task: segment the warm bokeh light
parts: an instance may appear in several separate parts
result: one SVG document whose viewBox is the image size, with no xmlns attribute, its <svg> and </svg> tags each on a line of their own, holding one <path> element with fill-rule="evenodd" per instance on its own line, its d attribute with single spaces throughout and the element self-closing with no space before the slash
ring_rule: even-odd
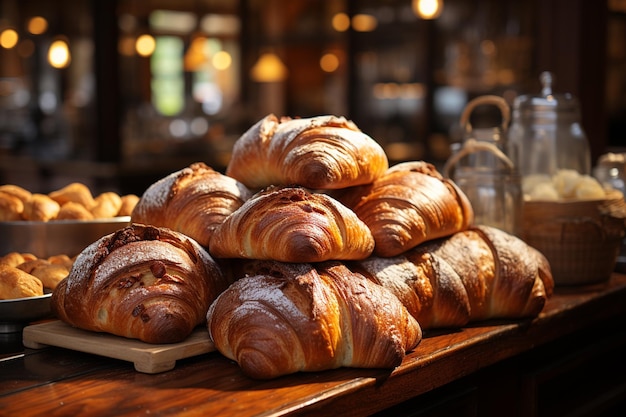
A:
<svg viewBox="0 0 626 417">
<path fill-rule="evenodd" d="M 57 68 L 64 68 L 68 66 L 71 60 L 70 56 L 69 47 L 66 41 L 62 40 L 57 40 L 52 43 L 48 51 L 48 61 L 52 67 Z"/>
<path fill-rule="evenodd" d="M 220 51 L 213 55 L 211 62 L 214 67 L 219 70 L 223 70 L 227 69 L 231 66 L 232 62 L 232 57 L 228 52 L 224 51 Z"/>
<path fill-rule="evenodd" d="M 323 71 L 330 73 L 336 71 L 339 66 L 339 58 L 335 54 L 331 53 L 325 53 L 320 60 L 320 66 Z"/>
<path fill-rule="evenodd" d="M 27 27 L 28 32 L 34 35 L 39 35 L 45 33 L 48 27 L 48 23 L 46 19 L 40 16 L 36 16 L 31 18 L 28 22 Z"/>
<path fill-rule="evenodd" d="M 184 57 L 184 66 L 187 71 L 196 71 L 208 61 L 207 42 L 207 38 L 203 36 L 197 36 L 192 40 L 190 45 Z"/>
<path fill-rule="evenodd" d="M 412 7 L 414 12 L 419 18 L 426 19 L 435 19 L 439 17 L 443 9 L 443 0 L 412 0 Z"/>
<path fill-rule="evenodd" d="M 375 17 L 371 15 L 365 14 L 355 14 L 352 19 L 352 26 L 355 31 L 362 32 L 369 32 L 375 30 L 377 26 L 377 21 Z"/>
<path fill-rule="evenodd" d="M 138 37 L 135 44 L 135 49 L 139 55 L 145 57 L 150 56 L 154 52 L 156 44 L 154 37 L 147 34 L 145 34 Z"/>
<path fill-rule="evenodd" d="M 252 80 L 259 82 L 277 82 L 285 80 L 288 74 L 288 71 L 286 67 L 277 55 L 273 53 L 264 53 L 259 58 L 255 65 L 252 68 L 250 73 Z"/>
<path fill-rule="evenodd" d="M 373 96 L 379 100 L 395 100 L 399 99 L 410 100 L 420 100 L 424 98 L 426 93 L 426 87 L 420 83 L 400 83 L 391 82 L 387 83 L 376 83 L 373 88 Z"/>
<path fill-rule="evenodd" d="M 347 14 L 343 13 L 338 13 L 333 16 L 332 21 L 332 26 L 336 31 L 340 32 L 344 32 L 348 30 L 350 25 L 350 19 Z"/>
<path fill-rule="evenodd" d="M 19 40 L 19 36 L 17 32 L 13 29 L 4 29 L 0 34 L 0 46 L 7 49 L 11 49 L 16 46 Z"/>
</svg>

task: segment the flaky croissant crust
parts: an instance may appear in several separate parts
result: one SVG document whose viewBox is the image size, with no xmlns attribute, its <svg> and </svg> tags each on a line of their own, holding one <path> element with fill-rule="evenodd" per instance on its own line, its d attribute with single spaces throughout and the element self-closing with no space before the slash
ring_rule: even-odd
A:
<svg viewBox="0 0 626 417">
<path fill-rule="evenodd" d="M 447 327 L 462 327 L 469 323 L 489 319 L 515 319 L 535 317 L 540 313 L 547 299 L 552 295 L 554 284 L 548 261 L 541 253 L 515 236 L 489 226 L 474 226 L 469 229 L 447 237 L 424 243 L 398 256 L 385 258 L 373 256 L 365 260 L 351 263 L 350 267 L 393 292 L 425 329 Z"/>
<path fill-rule="evenodd" d="M 198 162 L 165 177 L 151 185 L 143 194 L 131 213 L 131 222 L 149 224 L 162 227 L 166 227 L 184 234 L 192 238 L 205 247 L 207 247 L 214 229 L 229 215 L 252 196 L 252 192 L 241 183 L 212 169 L 204 163 Z"/>
<path fill-rule="evenodd" d="M 373 139 L 364 133 L 352 122 L 344 118 L 330 115 L 296 119 L 285 117 L 279 119 L 271 113 L 255 124 L 238 139 L 234 145 L 231 159 L 226 170 L 226 175 L 235 178 L 253 189 L 260 189 L 272 185 L 284 185 L 295 184 L 314 189 L 336 189 L 369 183 L 384 173 L 388 166 L 388 159 L 382 147 Z"/>
<path fill-rule="evenodd" d="M 353 212 L 331 197 L 299 187 L 269 187 L 257 193 L 222 222 L 215 230 L 209 245 L 211 255 L 217 258 L 239 258 L 283 261 L 288 262 L 318 262 L 334 259 L 362 259 L 370 255 L 374 247 L 374 241 L 369 229 Z"/>
<path fill-rule="evenodd" d="M 220 269 L 207 252 L 196 242 L 181 234 L 168 229 L 136 224 L 127 227 L 100 239 L 89 246 L 79 254 L 67 278 L 61 281 L 52 294 L 51 307 L 57 317 L 75 327 L 137 339 L 150 343 L 170 343 L 184 340 L 204 319 L 209 305 L 227 286 Z"/>
<path fill-rule="evenodd" d="M 207 324 L 210 336 L 220 353 L 238 362 L 244 373 L 254 378 L 265 379 L 302 371 L 317 371 L 345 366 L 352 367 L 387 368 L 399 365 L 406 352 L 416 347 L 422 336 L 419 325 L 396 298 L 385 289 L 352 272 L 339 262 L 328 262 L 320 264 L 284 263 L 269 261 L 252 261 L 243 268 L 249 275 L 236 281 L 212 304 L 207 314 Z"/>
<path fill-rule="evenodd" d="M 371 184 L 342 191 L 337 198 L 356 213 L 359 218 L 365 222 L 371 231 L 376 243 L 374 253 L 379 256 L 396 256 L 426 241 L 446 236 L 465 229 L 473 222 L 473 210 L 469 201 L 463 192 L 450 180 L 442 177 L 432 164 L 421 161 L 413 161 L 399 164 L 389 168 L 385 174 Z"/>
</svg>

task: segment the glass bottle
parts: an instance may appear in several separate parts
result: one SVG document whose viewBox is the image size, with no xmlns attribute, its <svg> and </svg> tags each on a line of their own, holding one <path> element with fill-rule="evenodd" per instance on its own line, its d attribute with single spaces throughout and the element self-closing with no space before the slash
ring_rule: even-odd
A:
<svg viewBox="0 0 626 417">
<path fill-rule="evenodd" d="M 541 95 L 524 95 L 516 98 L 513 105 L 512 122 L 509 130 L 508 147 L 507 154 L 517 162 L 520 174 L 524 177 L 534 174 L 552 176 L 559 170 L 568 169 L 574 170 L 581 174 L 590 175 L 591 167 L 591 161 L 589 145 L 585 132 L 581 124 L 580 106 L 578 100 L 571 94 L 556 94 L 552 92 L 553 76 L 551 72 L 544 72 L 539 76 L 542 86 Z"/>
<path fill-rule="evenodd" d="M 466 195 L 471 202 L 474 213 L 474 223 L 492 226 L 514 235 L 520 235 L 521 222 L 522 196 L 521 180 L 514 163 L 505 153 L 510 112 L 508 104 L 502 97 L 487 95 L 480 96 L 469 102 L 462 113 L 460 122 L 464 130 L 463 141 L 447 161 L 443 169 L 444 175 L 453 180 Z M 469 121 L 471 112 L 479 105 L 495 105 L 501 110 L 502 125 L 486 128 L 474 128 Z"/>
</svg>

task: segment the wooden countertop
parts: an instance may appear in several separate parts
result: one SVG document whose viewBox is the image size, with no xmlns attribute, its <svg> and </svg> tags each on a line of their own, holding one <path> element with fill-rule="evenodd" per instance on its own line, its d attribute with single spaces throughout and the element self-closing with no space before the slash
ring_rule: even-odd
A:
<svg viewBox="0 0 626 417">
<path fill-rule="evenodd" d="M 585 288 L 559 289 L 546 305 L 539 317 L 531 321 L 481 323 L 458 330 L 425 332 L 422 342 L 395 370 L 341 369 L 312 373 L 291 375 L 268 381 L 252 380 L 243 375 L 235 363 L 214 352 L 178 361 L 174 370 L 157 374 L 146 374 L 135 371 L 131 363 L 55 347 L 36 350 L 26 348 L 5 334 L 0 340 L 0 415 L 14 416 L 41 415 L 87 415 L 110 416 L 143 415 L 209 416 L 350 415 L 367 415 L 384 409 L 437 388 L 503 360 L 518 355 L 586 328 L 626 314 L 626 275 L 615 273 L 606 284 Z"/>
</svg>

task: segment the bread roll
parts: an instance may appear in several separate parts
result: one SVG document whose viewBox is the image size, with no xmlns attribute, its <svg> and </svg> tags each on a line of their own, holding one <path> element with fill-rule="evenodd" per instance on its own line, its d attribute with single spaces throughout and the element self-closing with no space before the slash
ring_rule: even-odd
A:
<svg viewBox="0 0 626 417">
<path fill-rule="evenodd" d="M 0 192 L 8 193 L 18 198 L 23 202 L 26 202 L 32 196 L 31 192 L 17 185 L 11 184 L 0 185 Z"/>
<path fill-rule="evenodd" d="M 139 201 L 140 197 L 134 194 L 129 194 L 121 196 L 122 204 L 116 216 L 131 216 L 133 210 Z"/>
<path fill-rule="evenodd" d="M 11 252 L 7 254 L 0 257 L 0 265 L 4 265 L 8 266 L 15 267 L 25 262 L 30 260 L 37 259 L 35 255 L 28 253 Z"/>
<path fill-rule="evenodd" d="M 15 267 L 38 278 L 42 283 L 44 288 L 54 290 L 60 281 L 66 277 L 69 273 L 70 267 L 61 263 L 53 264 L 49 261 L 45 259 L 40 259 L 36 259 L 27 261 Z"/>
<path fill-rule="evenodd" d="M 0 300 L 5 300 L 39 296 L 43 295 L 43 284 L 38 278 L 15 267 L 0 264 Z"/>
<path fill-rule="evenodd" d="M 29 200 L 24 203 L 23 219 L 31 221 L 48 221 L 56 218 L 60 210 L 60 204 L 45 194 L 34 193 Z"/>
<path fill-rule="evenodd" d="M 104 192 L 95 197 L 93 206 L 91 208 L 91 212 L 96 219 L 101 219 L 112 218 L 117 216 L 122 206 L 122 199 L 117 193 L 113 192 Z"/>
<path fill-rule="evenodd" d="M 24 210 L 24 204 L 22 200 L 15 196 L 11 194 L 4 192 L 0 191 L 0 221 L 17 221 L 22 219 L 22 215 Z"/>
<path fill-rule="evenodd" d="M 62 205 L 70 201 L 82 204 L 84 206 L 88 209 L 92 208 L 94 204 L 93 196 L 89 188 L 85 184 L 77 182 L 69 184 L 62 188 L 51 192 L 47 195 L 51 198 L 61 205 Z"/>
<path fill-rule="evenodd" d="M 86 207 L 79 203 L 71 201 L 68 201 L 62 205 L 55 219 L 56 220 L 94 220 L 94 215 Z"/>
</svg>

